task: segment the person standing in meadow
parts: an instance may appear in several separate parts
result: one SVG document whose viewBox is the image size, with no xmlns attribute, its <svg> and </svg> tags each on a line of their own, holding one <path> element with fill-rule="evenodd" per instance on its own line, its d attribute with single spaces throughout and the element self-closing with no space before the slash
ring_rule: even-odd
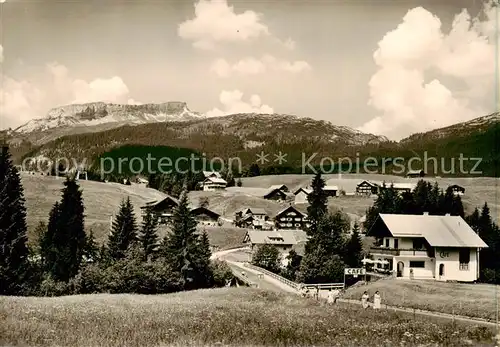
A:
<svg viewBox="0 0 500 347">
<path fill-rule="evenodd" d="M 364 309 L 368 308 L 369 304 L 368 305 L 369 296 L 367 292 L 365 291 L 362 296 L 361 299 L 362 306 Z"/>
<path fill-rule="evenodd" d="M 379 293 L 379 291 L 375 291 L 377 292 L 374 294 L 373 304 L 373 308 L 376 309 L 380 309 L 381 307 L 381 297 Z"/>
</svg>

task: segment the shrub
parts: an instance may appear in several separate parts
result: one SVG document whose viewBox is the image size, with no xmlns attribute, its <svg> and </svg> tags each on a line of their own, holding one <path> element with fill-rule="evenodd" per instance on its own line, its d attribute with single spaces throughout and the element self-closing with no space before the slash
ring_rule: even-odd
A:
<svg viewBox="0 0 500 347">
<path fill-rule="evenodd" d="M 213 276 L 213 286 L 217 287 L 221 287 L 225 286 L 227 282 L 231 280 L 233 276 L 231 269 L 228 264 L 224 261 L 216 260 L 212 261 L 210 265 Z"/>
</svg>

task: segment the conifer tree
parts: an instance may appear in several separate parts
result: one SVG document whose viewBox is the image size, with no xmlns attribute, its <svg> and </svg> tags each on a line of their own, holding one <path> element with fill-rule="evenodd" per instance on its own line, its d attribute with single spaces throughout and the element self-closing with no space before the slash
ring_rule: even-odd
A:
<svg viewBox="0 0 500 347">
<path fill-rule="evenodd" d="M 62 191 L 62 198 L 60 202 L 56 202 L 51 211 L 46 234 L 43 238 L 41 247 L 42 253 L 42 260 L 46 271 L 51 275 L 54 280 L 63 281 L 67 281 L 72 278 L 78 273 L 83 257 L 87 239 L 84 228 L 84 210 L 82 194 L 76 181 L 68 178 L 64 183 L 64 187 Z"/>
<path fill-rule="evenodd" d="M 312 192 L 307 197 L 309 205 L 307 209 L 308 216 L 308 220 L 310 224 L 308 232 L 309 236 L 313 236 L 317 233 L 318 226 L 321 220 L 328 210 L 327 205 L 327 196 L 323 189 L 325 186 L 325 182 L 320 173 L 318 173 L 313 179 L 311 184 L 312 188 Z"/>
<path fill-rule="evenodd" d="M 91 229 L 86 238 L 84 252 L 84 256 L 85 260 L 92 262 L 96 262 L 99 258 L 100 249 L 99 248 L 96 242 L 94 237 L 93 230 Z"/>
<path fill-rule="evenodd" d="M 351 237 L 347 244 L 346 250 L 345 261 L 346 265 L 350 267 L 356 268 L 361 266 L 362 254 L 362 243 L 359 232 L 359 227 L 357 223 L 355 223 L 353 229 Z"/>
<path fill-rule="evenodd" d="M 26 279 L 29 264 L 28 257 L 26 213 L 24 193 L 19 174 L 12 162 L 8 146 L 1 146 L 0 161 L 0 294 L 9 295 L 21 294 L 23 284 Z"/>
<path fill-rule="evenodd" d="M 143 224 L 139 236 L 139 240 L 141 244 L 146 260 L 151 258 L 154 254 L 155 255 L 158 249 L 158 234 L 157 236 L 158 220 L 155 214 L 151 211 L 147 211 L 145 215 L 143 220 Z"/>
<path fill-rule="evenodd" d="M 118 214 L 113 222 L 112 230 L 108 240 L 108 254 L 112 260 L 116 260 L 123 259 L 125 256 L 127 251 L 132 244 L 137 241 L 137 226 L 133 209 L 130 198 L 128 198 L 121 203 L 120 209 Z"/>
<path fill-rule="evenodd" d="M 207 279 L 209 277 L 206 271 L 200 239 L 197 233 L 197 222 L 190 211 L 186 192 L 183 192 L 176 208 L 173 214 L 171 232 L 164 242 L 162 248 L 166 259 L 173 269 L 181 274 L 185 282 L 185 289 L 194 289 L 207 286 Z"/>
</svg>

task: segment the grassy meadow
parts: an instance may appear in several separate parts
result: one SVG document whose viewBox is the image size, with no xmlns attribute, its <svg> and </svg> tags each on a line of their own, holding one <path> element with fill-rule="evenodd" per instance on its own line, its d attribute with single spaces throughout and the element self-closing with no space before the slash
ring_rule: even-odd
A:
<svg viewBox="0 0 500 347">
<path fill-rule="evenodd" d="M 89 295 L 51 298 L 13 297 L 0 297 L 0 345 L 13 346 L 70 346 L 74 347 L 121 346 L 139 347 L 148 346 L 336 346 L 371 346 L 375 345 L 394 346 L 494 346 L 494 333 L 492 329 L 460 323 L 445 322 L 437 318 L 424 318 L 397 312 L 366 310 L 356 306 L 340 304 L 333 307 L 310 299 L 303 299 L 297 296 L 249 288 L 225 288 L 154 296 L 126 295 Z"/>
<path fill-rule="evenodd" d="M 370 283 L 366 286 L 353 287 L 347 290 L 345 298 L 359 300 L 366 289 L 371 297 L 378 290 L 382 297 L 382 303 L 392 306 L 399 306 L 440 312 L 494 320 L 496 318 L 497 304 L 500 300 L 500 286 L 485 284 L 465 284 L 418 280 L 385 279 Z"/>
</svg>

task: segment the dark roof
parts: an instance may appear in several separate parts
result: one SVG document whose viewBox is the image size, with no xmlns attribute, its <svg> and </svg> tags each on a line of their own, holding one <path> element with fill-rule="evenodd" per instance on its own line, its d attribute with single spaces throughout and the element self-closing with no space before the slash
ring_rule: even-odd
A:
<svg viewBox="0 0 500 347">
<path fill-rule="evenodd" d="M 191 212 L 194 215 L 206 214 L 211 217 L 215 219 L 217 219 L 221 216 L 219 214 L 207 208 L 203 207 L 199 207 L 192 209 Z"/>
<path fill-rule="evenodd" d="M 307 215 L 303 213 L 296 208 L 294 206 L 290 205 L 280 211 L 276 214 L 276 217 L 278 217 L 286 212 L 290 210 L 292 210 L 300 215 L 304 217 L 308 216 Z"/>
<path fill-rule="evenodd" d="M 145 206 L 141 206 L 141 210 L 142 209 L 150 208 L 154 210 L 163 208 L 161 207 L 163 206 L 178 205 L 179 203 L 178 199 L 168 195 L 163 200 L 157 201 L 148 202 Z"/>
</svg>

